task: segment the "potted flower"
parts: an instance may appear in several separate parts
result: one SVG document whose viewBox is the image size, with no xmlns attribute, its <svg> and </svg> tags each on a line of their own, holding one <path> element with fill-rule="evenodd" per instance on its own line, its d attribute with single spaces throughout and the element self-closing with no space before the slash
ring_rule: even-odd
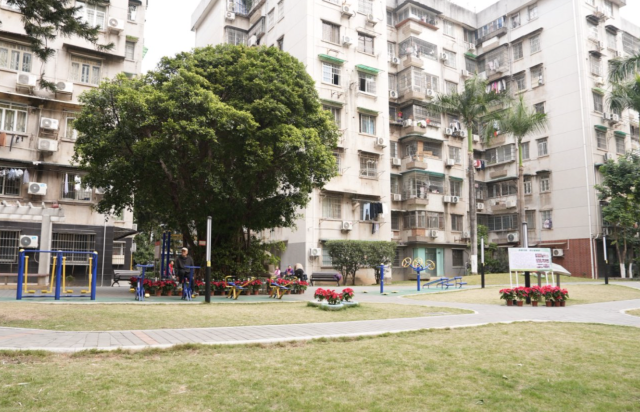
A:
<svg viewBox="0 0 640 412">
<path fill-rule="evenodd" d="M 321 302 L 325 299 L 325 290 L 321 288 L 319 288 L 315 291 L 314 296 L 314 298 Z"/>
<path fill-rule="evenodd" d="M 569 295 L 567 290 L 565 289 L 561 289 L 562 297 L 561 306 L 563 306 L 564 307 L 566 302 L 569 298 Z"/>
<path fill-rule="evenodd" d="M 500 298 L 506 300 L 507 307 L 508 306 L 513 306 L 513 302 L 515 299 L 515 293 L 514 289 L 506 288 L 499 291 L 500 295 Z"/>
<path fill-rule="evenodd" d="M 327 301 L 329 305 L 337 305 L 341 303 L 342 299 L 342 295 L 337 293 L 333 290 L 326 290 L 325 293 L 325 298 Z"/>
<path fill-rule="evenodd" d="M 214 281 L 212 284 L 214 295 L 225 295 L 225 290 L 227 285 L 225 281 Z"/>
<path fill-rule="evenodd" d="M 254 295 L 258 295 L 261 287 L 262 286 L 262 282 L 260 279 L 256 279 L 251 282 L 251 285 L 253 292 Z"/>
<path fill-rule="evenodd" d="M 299 292 L 303 294 L 305 294 L 304 293 L 308 287 L 308 285 L 309 285 L 307 281 L 298 281 L 299 288 Z"/>
<path fill-rule="evenodd" d="M 177 287 L 177 283 L 172 280 L 168 280 L 163 282 L 164 283 L 163 290 L 166 296 L 172 296 L 174 291 Z"/>
<path fill-rule="evenodd" d="M 542 288 L 538 286 L 533 286 L 530 290 L 529 296 L 531 297 L 532 305 L 532 306 L 537 307 L 539 302 L 541 301 L 543 295 Z"/>
<path fill-rule="evenodd" d="M 521 287 L 516 287 L 515 290 L 517 302 L 517 306 L 523 306 L 524 302 L 529 295 L 530 289 L 531 288 Z"/>
<path fill-rule="evenodd" d="M 348 302 L 353 298 L 354 293 L 353 289 L 349 288 L 344 288 L 341 294 L 343 301 Z"/>
<path fill-rule="evenodd" d="M 552 286 L 546 286 L 542 287 L 542 294 L 545 299 L 545 303 L 547 307 L 549 307 L 553 305 L 554 296 L 553 293 L 554 287 Z"/>
</svg>

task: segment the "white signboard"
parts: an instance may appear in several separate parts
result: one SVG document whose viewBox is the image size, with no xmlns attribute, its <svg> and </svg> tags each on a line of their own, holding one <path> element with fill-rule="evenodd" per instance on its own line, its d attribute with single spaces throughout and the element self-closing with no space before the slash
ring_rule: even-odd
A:
<svg viewBox="0 0 640 412">
<path fill-rule="evenodd" d="M 552 259 L 551 249 L 547 248 L 508 248 L 509 260 L 509 267 L 510 271 L 551 271 Z"/>
</svg>

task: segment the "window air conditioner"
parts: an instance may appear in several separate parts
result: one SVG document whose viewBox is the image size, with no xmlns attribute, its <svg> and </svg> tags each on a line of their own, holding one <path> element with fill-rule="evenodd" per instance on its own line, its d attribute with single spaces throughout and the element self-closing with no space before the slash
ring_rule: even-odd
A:
<svg viewBox="0 0 640 412">
<path fill-rule="evenodd" d="M 473 134 L 473 142 L 479 142 L 480 140 L 480 139 L 479 135 Z"/>
<path fill-rule="evenodd" d="M 376 147 L 383 148 L 387 146 L 386 143 L 386 141 L 384 137 L 376 137 L 375 143 Z"/>
<path fill-rule="evenodd" d="M 321 256 L 322 253 L 321 248 L 311 248 L 310 251 L 310 256 L 312 257 L 316 257 Z"/>
<path fill-rule="evenodd" d="M 563 249 L 553 249 L 552 251 L 552 255 L 555 257 L 560 257 L 564 256 L 564 252 Z"/>
<path fill-rule="evenodd" d="M 514 233 L 509 233 L 507 236 L 507 241 L 511 243 L 514 242 L 518 242 L 519 240 L 519 234 L 516 232 L 512 232 Z"/>
<path fill-rule="evenodd" d="M 597 77 L 595 81 L 596 85 L 599 86 L 604 86 L 605 83 L 603 78 L 601 77 Z"/>
<path fill-rule="evenodd" d="M 342 14 L 351 17 L 354 15 L 353 9 L 352 9 L 351 5 L 345 4 L 344 4 L 341 9 Z"/>
<path fill-rule="evenodd" d="M 605 153 L 604 156 L 604 161 L 614 160 L 615 158 L 615 156 L 613 154 L 609 153 Z"/>
<path fill-rule="evenodd" d="M 407 119 L 402 122 L 403 127 L 411 127 L 413 123 L 414 122 L 410 119 Z"/>
<path fill-rule="evenodd" d="M 441 53 L 440 56 L 440 60 L 445 61 L 449 60 L 448 59 L 448 55 L 445 53 Z"/>
<path fill-rule="evenodd" d="M 71 94 L 73 93 L 73 83 L 71 82 L 60 81 L 56 83 L 56 92 L 58 93 Z"/>
<path fill-rule="evenodd" d="M 20 247 L 23 248 L 37 248 L 38 246 L 38 236 L 26 235 L 21 235 L 20 238 Z"/>
<path fill-rule="evenodd" d="M 425 91 L 425 95 L 429 97 L 433 97 L 434 95 L 434 91 L 431 89 L 426 89 Z"/>
<path fill-rule="evenodd" d="M 252 35 L 248 40 L 248 46 L 251 47 L 256 46 L 258 40 L 256 35 Z"/>
<path fill-rule="evenodd" d="M 506 203 L 506 207 L 509 208 L 515 208 L 517 204 L 516 200 L 508 200 Z"/>
<path fill-rule="evenodd" d="M 484 203 L 477 203 L 476 205 L 476 209 L 479 210 L 484 210 L 484 205 L 485 207 Z"/>
<path fill-rule="evenodd" d="M 445 135 L 449 136 L 453 135 L 453 129 L 451 128 L 445 128 Z"/>
<path fill-rule="evenodd" d="M 461 130 L 458 132 L 459 136 L 460 137 L 465 138 L 467 135 L 466 131 L 462 130 Z"/>
<path fill-rule="evenodd" d="M 229 11 L 225 13 L 225 16 L 226 20 L 233 21 L 235 20 L 236 16 L 234 12 L 233 11 Z"/>
<path fill-rule="evenodd" d="M 393 99 L 397 99 L 398 97 L 398 92 L 394 90 L 389 90 L 389 97 Z"/>
<path fill-rule="evenodd" d="M 395 166 L 401 166 L 401 159 L 399 158 L 392 158 L 392 165 Z"/>
<path fill-rule="evenodd" d="M 451 203 L 458 203 L 460 199 L 459 196 L 451 196 Z"/>
<path fill-rule="evenodd" d="M 438 230 L 429 230 L 428 232 L 430 237 L 434 238 L 438 237 Z"/>
<path fill-rule="evenodd" d="M 462 69 L 461 72 L 461 76 L 465 78 L 467 78 L 471 77 L 471 75 L 469 71 L 465 69 Z"/>
<path fill-rule="evenodd" d="M 462 234 L 462 238 L 465 239 L 469 239 L 470 237 L 470 232 L 468 231 L 464 231 Z"/>
<path fill-rule="evenodd" d="M 452 196 L 448 196 L 446 195 L 444 196 L 443 197 L 443 203 L 451 203 L 452 201 Z"/>
<path fill-rule="evenodd" d="M 375 25 L 377 22 L 374 15 L 372 14 L 368 14 L 367 17 L 367 22 L 370 24 Z"/>
<path fill-rule="evenodd" d="M 611 122 L 616 123 L 618 123 L 620 120 L 620 116 L 617 114 L 612 114 L 611 117 Z"/>
<path fill-rule="evenodd" d="M 622 52 L 620 51 L 616 51 L 618 50 L 614 51 L 614 57 L 617 58 L 621 58 L 622 56 Z"/>
<path fill-rule="evenodd" d="M 349 221 L 343 221 L 342 224 L 342 230 L 345 231 L 349 231 L 353 230 L 353 222 Z"/>
<path fill-rule="evenodd" d="M 50 130 L 58 130 L 59 125 L 59 121 L 55 119 L 48 118 L 42 117 L 40 120 L 40 128 Z"/>
<path fill-rule="evenodd" d="M 343 36 L 343 41 L 342 41 L 344 46 L 348 46 L 352 45 L 352 39 L 348 36 Z"/>
<path fill-rule="evenodd" d="M 396 65 L 400 64 L 400 58 L 398 57 L 393 57 L 391 60 L 391 64 Z"/>
<path fill-rule="evenodd" d="M 109 17 L 108 22 L 108 29 L 111 31 L 120 32 L 124 30 L 125 23 L 124 20 L 118 19 L 113 17 Z"/>
<path fill-rule="evenodd" d="M 54 152 L 58 151 L 58 141 L 56 140 L 42 138 L 38 138 L 38 151 Z"/>
<path fill-rule="evenodd" d="M 451 167 L 455 165 L 455 159 L 447 159 L 446 161 L 446 165 L 447 167 Z"/>
<path fill-rule="evenodd" d="M 29 194 L 38 195 L 42 195 L 42 196 L 46 195 L 47 189 L 47 184 L 43 183 L 31 182 L 28 187 L 28 192 Z"/>
<path fill-rule="evenodd" d="M 603 112 L 602 115 L 602 119 L 605 120 L 611 120 L 612 118 L 611 114 L 609 113 Z"/>
<path fill-rule="evenodd" d="M 476 47 L 474 43 L 467 43 L 467 47 L 468 51 L 475 51 L 476 49 Z"/>
<path fill-rule="evenodd" d="M 35 87 L 36 85 L 37 80 L 37 76 L 29 73 L 19 72 L 17 74 L 17 85 L 20 86 Z"/>
<path fill-rule="evenodd" d="M 400 194 L 393 194 L 393 201 L 402 201 L 402 195 Z"/>
</svg>

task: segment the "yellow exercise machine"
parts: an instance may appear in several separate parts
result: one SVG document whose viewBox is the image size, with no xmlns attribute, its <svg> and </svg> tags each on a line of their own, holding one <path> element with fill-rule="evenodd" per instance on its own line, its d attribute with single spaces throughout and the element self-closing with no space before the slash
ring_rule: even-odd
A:
<svg viewBox="0 0 640 412">
<path fill-rule="evenodd" d="M 35 290 L 28 290 L 28 275 L 29 261 L 29 257 L 27 256 L 25 256 L 25 275 L 23 289 L 25 293 L 35 294 Z"/>
<path fill-rule="evenodd" d="M 270 282 L 269 298 L 280 299 L 290 290 L 289 286 L 293 283 L 292 280 L 284 278 L 286 279 L 275 279 Z M 276 282 L 280 280 L 281 283 Z"/>
<path fill-rule="evenodd" d="M 227 292 L 226 297 L 230 299 L 237 300 L 242 291 L 247 290 L 246 286 L 248 286 L 255 278 L 250 278 L 243 282 L 236 280 L 231 276 L 226 276 L 225 280 L 227 284 Z"/>
<path fill-rule="evenodd" d="M 62 289 L 63 293 L 72 293 L 75 292 L 71 289 L 66 289 L 66 257 L 62 257 Z"/>
<path fill-rule="evenodd" d="M 53 287 L 54 283 L 56 266 L 57 260 L 57 256 L 53 256 L 53 260 L 51 268 L 51 276 L 49 288 L 48 290 L 44 289 L 40 292 L 44 294 L 49 293 L 53 293 Z"/>
<path fill-rule="evenodd" d="M 92 285 L 92 278 L 90 274 L 89 273 L 88 279 L 89 277 L 89 282 L 88 289 L 84 290 L 86 289 L 81 290 L 80 294 L 86 294 L 90 293 Z M 93 259 L 90 255 L 88 259 L 89 264 L 88 268 L 93 268 L 93 267 L 92 263 Z"/>
</svg>

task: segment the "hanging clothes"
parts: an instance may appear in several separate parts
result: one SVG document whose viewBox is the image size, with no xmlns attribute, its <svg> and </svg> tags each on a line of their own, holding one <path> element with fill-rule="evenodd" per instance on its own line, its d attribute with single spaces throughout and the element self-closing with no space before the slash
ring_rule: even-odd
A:
<svg viewBox="0 0 640 412">
<path fill-rule="evenodd" d="M 27 184 L 30 183 L 30 177 L 29 173 L 27 169 L 25 169 L 23 175 L 23 184 Z"/>
<path fill-rule="evenodd" d="M 377 219 L 378 215 L 382 213 L 383 209 L 382 208 L 382 204 L 380 203 L 372 203 L 371 206 L 371 220 L 373 220 Z"/>
<path fill-rule="evenodd" d="M 65 174 L 64 179 L 64 190 L 63 188 L 64 195 L 67 195 L 69 192 L 69 187 L 68 174 Z"/>
<path fill-rule="evenodd" d="M 370 210 L 371 204 L 369 203 L 365 203 L 363 204 L 362 213 L 362 220 L 371 220 L 371 214 Z"/>
<path fill-rule="evenodd" d="M 379 231 L 380 224 L 378 223 L 372 223 L 372 234 L 374 234 Z"/>
<path fill-rule="evenodd" d="M 77 175 L 75 175 L 74 178 L 74 190 L 76 191 L 80 191 L 81 189 L 81 177 Z"/>
</svg>

